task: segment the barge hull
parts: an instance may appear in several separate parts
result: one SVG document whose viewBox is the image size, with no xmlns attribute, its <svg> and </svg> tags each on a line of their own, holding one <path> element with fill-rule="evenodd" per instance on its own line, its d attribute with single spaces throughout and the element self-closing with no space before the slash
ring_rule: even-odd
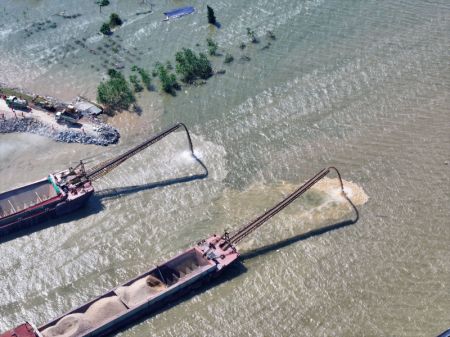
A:
<svg viewBox="0 0 450 337">
<path fill-rule="evenodd" d="M 37 329 L 43 337 L 69 336 L 74 337 L 95 337 L 107 335 L 131 324 L 137 319 L 148 315 L 160 309 L 196 288 L 207 282 L 212 278 L 219 275 L 223 268 L 237 260 L 239 255 L 234 247 L 220 248 L 218 244 L 221 237 L 213 236 L 167 261 L 130 280 L 87 303 L 62 315 Z M 71 328 L 76 326 L 78 330 L 71 330 L 68 336 L 67 326 Z"/>
<path fill-rule="evenodd" d="M 0 193 L 0 237 L 32 226 L 43 221 L 74 211 L 84 205 L 94 192 L 93 188 L 90 181 L 81 182 L 77 185 L 67 183 L 67 178 L 70 174 L 75 175 L 78 173 L 72 170 L 67 170 L 54 174 L 50 174 L 47 178 L 6 192 Z"/>
<path fill-rule="evenodd" d="M 346 196 L 342 179 L 338 170 L 332 166 L 322 170 L 278 203 L 263 214 L 237 230 L 231 235 L 227 231 L 221 236 L 214 235 L 197 243 L 197 245 L 176 256 L 170 260 L 107 292 L 101 296 L 65 314 L 37 329 L 33 327 L 33 337 L 74 337 L 101 336 L 114 332 L 123 327 L 130 324 L 139 317 L 163 308 L 164 305 L 221 273 L 224 269 L 238 260 L 239 254 L 235 245 L 290 204 L 309 189 L 332 170 L 336 170 L 341 186 L 341 192 L 356 212 L 356 222 L 359 217 L 358 211 L 350 199 Z M 28 322 L 1 335 L 0 337 L 30 337 L 26 329 Z M 20 329 L 24 332 L 16 333 Z"/>
<path fill-rule="evenodd" d="M 203 273 L 191 281 L 186 283 L 170 292 L 158 298 L 154 301 L 141 306 L 121 316 L 102 326 L 98 329 L 82 336 L 85 337 L 100 337 L 109 335 L 132 324 L 139 319 L 147 316 L 163 308 L 167 305 L 194 290 L 210 280 L 215 274 L 215 268 L 213 267 Z"/>
<path fill-rule="evenodd" d="M 82 195 L 78 198 L 70 200 L 62 200 L 62 198 L 57 197 L 56 202 L 48 204 L 40 205 L 21 214 L 0 223 L 0 236 L 4 236 L 30 227 L 47 220 L 53 218 L 69 213 L 83 206 L 89 199 L 93 195 L 93 191 Z"/>
</svg>

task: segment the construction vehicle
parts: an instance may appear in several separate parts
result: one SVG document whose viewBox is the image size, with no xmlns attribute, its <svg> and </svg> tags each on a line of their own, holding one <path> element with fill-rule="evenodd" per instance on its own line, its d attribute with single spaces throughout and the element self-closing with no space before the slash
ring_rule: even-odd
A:
<svg viewBox="0 0 450 337">
<path fill-rule="evenodd" d="M 62 111 L 58 111 L 55 115 L 56 121 L 59 123 L 76 124 L 80 124 L 79 121 L 82 117 L 80 113 L 78 113 L 72 105 L 68 105 L 68 107 Z"/>
<path fill-rule="evenodd" d="M 13 109 L 25 110 L 29 110 L 28 104 L 27 100 L 19 98 L 16 96 L 8 96 L 6 99 L 7 106 Z"/>
</svg>

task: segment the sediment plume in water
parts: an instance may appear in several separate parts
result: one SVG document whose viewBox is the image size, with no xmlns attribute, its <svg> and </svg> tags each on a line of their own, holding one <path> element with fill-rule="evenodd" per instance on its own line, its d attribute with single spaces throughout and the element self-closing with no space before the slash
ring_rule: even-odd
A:
<svg viewBox="0 0 450 337">
<path fill-rule="evenodd" d="M 323 192 L 330 196 L 337 201 L 341 201 L 345 202 L 345 199 L 342 199 L 341 190 L 341 186 L 338 178 L 331 178 L 325 177 L 313 186 L 312 189 Z M 365 204 L 369 200 L 368 196 L 362 188 L 354 182 L 343 180 L 344 191 L 349 199 L 356 205 L 361 205 Z"/>
<path fill-rule="evenodd" d="M 247 239 L 238 245 L 241 251 L 250 250 L 262 245 L 268 244 L 304 233 L 312 230 L 348 219 L 353 209 L 347 199 L 343 196 L 338 178 L 329 178 L 325 177 L 317 183 L 301 197 L 290 205 L 273 220 L 277 224 L 276 231 L 270 223 L 258 229 Z M 260 182 L 253 184 L 243 191 L 233 190 L 226 191 L 220 201 L 222 210 L 229 218 L 232 213 L 232 221 L 241 225 L 243 220 L 249 221 L 277 203 L 298 188 L 302 183 L 283 182 L 275 184 L 266 184 Z M 347 196 L 356 207 L 368 202 L 368 196 L 361 187 L 354 182 L 343 180 L 344 190 Z M 226 229 L 233 229 L 237 227 L 233 224 Z M 242 208 L 243 203 L 248 207 Z"/>
<path fill-rule="evenodd" d="M 258 182 L 253 184 L 243 191 L 233 190 L 229 190 L 225 192 L 220 200 L 220 203 L 226 212 L 231 212 L 239 217 L 244 219 L 248 217 L 247 213 L 252 210 L 263 209 L 270 207 L 292 192 L 299 187 L 300 183 L 283 182 L 270 185 Z M 292 214 L 297 216 L 304 212 L 309 212 L 315 209 L 322 208 L 330 204 L 334 204 L 339 208 L 343 205 L 347 205 L 351 207 L 346 199 L 342 196 L 340 184 L 338 178 L 329 178 L 325 177 L 317 183 L 296 202 L 286 208 L 283 214 Z M 365 204 L 368 200 L 368 196 L 361 187 L 354 182 L 343 180 L 344 190 L 347 196 L 356 206 Z M 249 205 L 243 209 L 239 206 L 243 204 Z"/>
</svg>

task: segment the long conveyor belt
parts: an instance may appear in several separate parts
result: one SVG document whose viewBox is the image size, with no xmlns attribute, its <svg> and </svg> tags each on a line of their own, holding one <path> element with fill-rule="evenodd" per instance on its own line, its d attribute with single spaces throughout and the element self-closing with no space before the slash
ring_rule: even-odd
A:
<svg viewBox="0 0 450 337">
<path fill-rule="evenodd" d="M 120 155 L 116 157 L 101 163 L 86 171 L 86 176 L 89 180 L 93 181 L 103 176 L 108 173 L 128 159 L 143 150 L 159 141 L 180 128 L 184 128 L 187 135 L 190 150 L 192 154 L 195 158 L 192 142 L 189 131 L 183 123 L 179 123 L 161 132 L 155 136 Z"/>
<path fill-rule="evenodd" d="M 226 234 L 224 238 L 227 244 L 235 245 L 271 218 L 290 204 L 308 190 L 315 184 L 320 180 L 330 173 L 331 170 L 333 170 L 337 173 L 340 183 L 341 190 L 344 196 L 351 204 L 355 208 L 350 199 L 345 195 L 343 183 L 339 171 L 334 167 L 329 167 L 323 169 L 284 199 L 266 212 L 249 223 L 243 226 L 231 235 Z"/>
</svg>

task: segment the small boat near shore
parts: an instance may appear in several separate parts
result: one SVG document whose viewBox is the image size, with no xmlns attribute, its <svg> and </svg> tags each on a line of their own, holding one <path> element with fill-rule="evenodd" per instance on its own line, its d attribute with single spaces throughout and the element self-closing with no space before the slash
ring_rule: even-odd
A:
<svg viewBox="0 0 450 337">
<path fill-rule="evenodd" d="M 191 6 L 185 6 L 187 7 L 182 7 L 170 10 L 171 11 L 164 12 L 164 15 L 167 17 L 162 21 L 167 21 L 170 19 L 178 18 L 186 15 L 191 14 L 195 12 L 195 8 Z"/>
</svg>

